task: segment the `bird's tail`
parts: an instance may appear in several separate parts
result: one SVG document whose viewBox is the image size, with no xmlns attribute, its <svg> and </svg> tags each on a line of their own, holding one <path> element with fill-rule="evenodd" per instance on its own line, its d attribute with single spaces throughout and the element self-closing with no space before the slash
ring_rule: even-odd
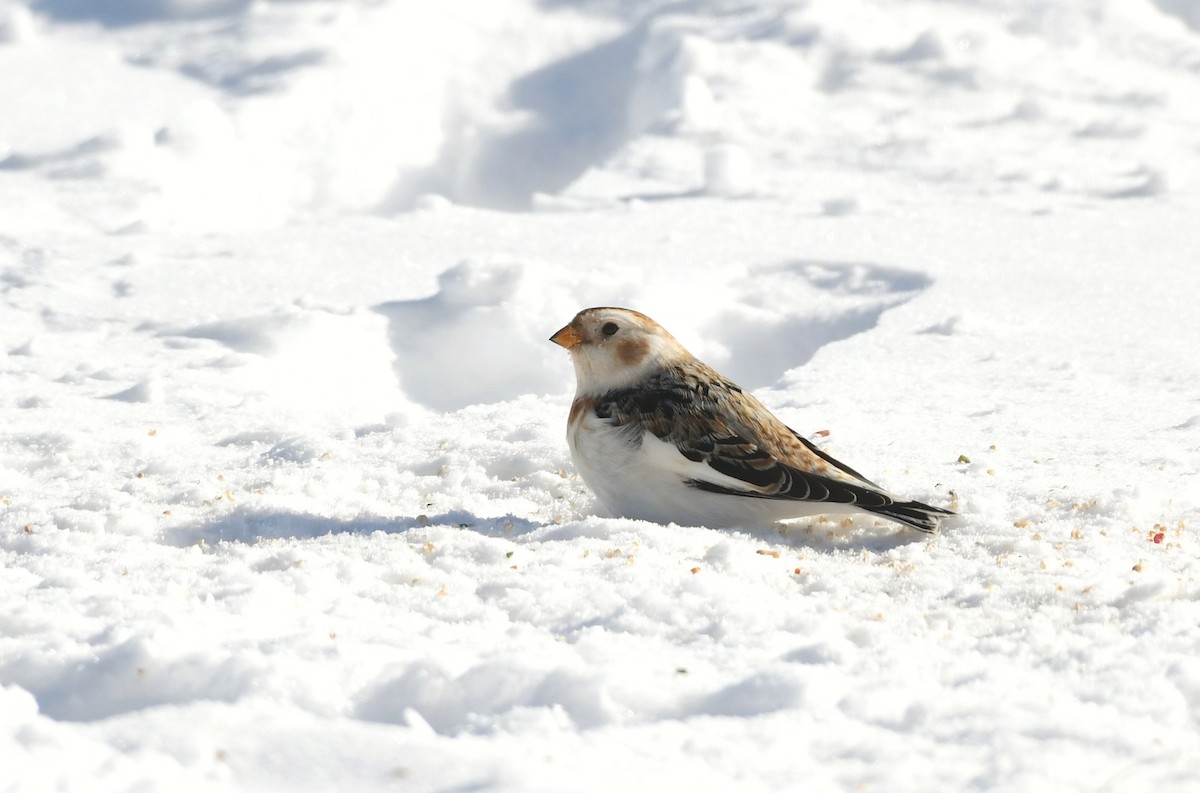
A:
<svg viewBox="0 0 1200 793">
<path fill-rule="evenodd" d="M 954 512 L 915 501 L 900 503 L 893 503 L 883 506 L 873 507 L 864 507 L 871 512 L 928 533 L 936 532 L 943 518 L 956 515 Z"/>
</svg>

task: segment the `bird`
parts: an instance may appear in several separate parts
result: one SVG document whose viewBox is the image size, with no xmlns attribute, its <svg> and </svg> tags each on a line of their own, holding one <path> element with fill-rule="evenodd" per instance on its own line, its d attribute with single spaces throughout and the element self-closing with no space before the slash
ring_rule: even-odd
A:
<svg viewBox="0 0 1200 793">
<path fill-rule="evenodd" d="M 578 387 L 568 413 L 567 440 L 576 469 L 601 504 L 613 516 L 660 523 L 719 528 L 748 527 L 813 515 L 865 512 L 926 532 L 937 532 L 942 520 L 957 513 L 916 501 L 900 499 L 825 452 L 777 418 L 757 398 L 692 355 L 656 321 L 635 310 L 616 307 L 585 308 L 549 339 L 570 352 Z"/>
</svg>

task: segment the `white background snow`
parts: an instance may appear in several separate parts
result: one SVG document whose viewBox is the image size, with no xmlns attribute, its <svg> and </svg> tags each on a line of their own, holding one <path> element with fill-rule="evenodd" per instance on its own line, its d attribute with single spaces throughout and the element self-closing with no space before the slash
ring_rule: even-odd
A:
<svg viewBox="0 0 1200 793">
<path fill-rule="evenodd" d="M 15 791 L 236 790 L 573 791 L 1200 791 L 1200 310 L 1200 12 L 1191 0 L 753 0 L 749 2 L 227 0 L 0 0 L 0 789 Z M 574 378 L 566 355 L 545 340 L 581 307 L 626 304 L 654 316 L 694 352 L 751 389 L 792 426 L 896 493 L 960 510 L 962 518 L 931 539 L 868 517 L 723 531 L 605 519 L 572 469 L 563 433 Z"/>
</svg>

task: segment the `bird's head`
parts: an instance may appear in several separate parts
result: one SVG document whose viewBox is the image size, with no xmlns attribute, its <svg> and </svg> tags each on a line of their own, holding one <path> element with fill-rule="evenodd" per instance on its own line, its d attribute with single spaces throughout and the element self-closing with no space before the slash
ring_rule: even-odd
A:
<svg viewBox="0 0 1200 793">
<path fill-rule="evenodd" d="M 579 393 L 599 394 L 636 383 L 671 361 L 689 357 L 689 353 L 664 329 L 652 319 L 636 311 L 612 307 L 596 307 L 580 311 L 570 323 L 555 333 L 550 340 L 570 351 L 575 368 Z"/>
</svg>

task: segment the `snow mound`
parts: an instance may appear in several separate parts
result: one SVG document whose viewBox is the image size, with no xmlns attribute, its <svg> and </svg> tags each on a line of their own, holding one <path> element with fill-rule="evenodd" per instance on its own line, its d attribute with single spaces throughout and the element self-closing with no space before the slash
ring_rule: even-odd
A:
<svg viewBox="0 0 1200 793">
<path fill-rule="evenodd" d="M 6 7 L 0 8 L 0 45 L 9 44 L 19 44 L 32 42 L 36 38 L 37 33 L 33 15 L 24 5 L 13 4 Z"/>
<path fill-rule="evenodd" d="M 268 394 L 278 403 L 295 408 L 323 412 L 384 413 L 406 409 L 409 403 L 398 387 L 392 371 L 393 351 L 388 345 L 381 319 L 366 310 L 332 310 L 295 304 L 266 315 L 225 320 L 161 332 L 164 337 L 211 339 L 238 353 L 251 354 L 238 361 L 248 387 Z M 212 365 L 224 368 L 225 362 L 217 359 Z"/>
<path fill-rule="evenodd" d="M 565 386 L 560 365 L 561 351 L 547 343 L 546 317 L 571 317 L 575 310 L 564 291 L 548 285 L 543 278 L 532 278 L 531 265 L 514 262 L 463 261 L 438 275 L 438 291 L 428 298 L 379 304 L 374 309 L 387 318 L 389 338 L 395 358 L 396 374 L 406 394 L 416 402 L 438 410 L 455 409 L 480 402 L 510 399 L 523 394 L 561 392 Z"/>
</svg>

